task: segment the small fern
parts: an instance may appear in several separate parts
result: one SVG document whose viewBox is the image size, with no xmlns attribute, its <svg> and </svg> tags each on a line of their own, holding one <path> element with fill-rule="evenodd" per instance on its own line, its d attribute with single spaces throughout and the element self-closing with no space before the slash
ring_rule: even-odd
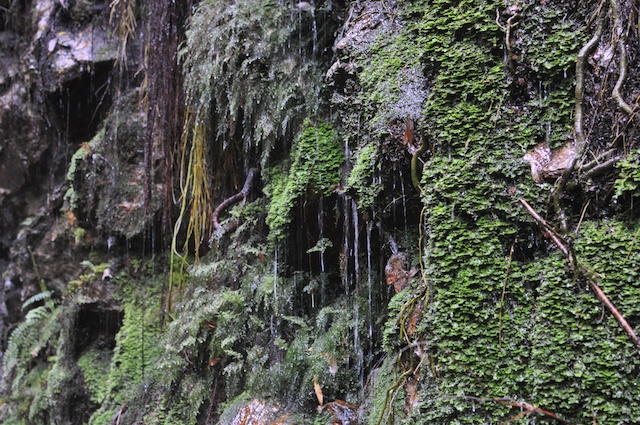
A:
<svg viewBox="0 0 640 425">
<path fill-rule="evenodd" d="M 2 372 L 6 379 L 11 381 L 11 388 L 14 393 L 19 389 L 21 383 L 29 368 L 29 362 L 38 356 L 60 330 L 60 325 L 56 319 L 60 308 L 53 300 L 51 291 L 43 291 L 33 296 L 24 302 L 23 309 L 43 300 L 43 305 L 35 307 L 28 311 L 23 322 L 19 324 L 11 334 L 3 359 Z"/>
</svg>

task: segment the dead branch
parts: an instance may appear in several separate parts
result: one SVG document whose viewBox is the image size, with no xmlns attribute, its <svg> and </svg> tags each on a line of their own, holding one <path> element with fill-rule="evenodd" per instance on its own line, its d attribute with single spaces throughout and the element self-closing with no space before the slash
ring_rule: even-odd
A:
<svg viewBox="0 0 640 425">
<path fill-rule="evenodd" d="M 506 22 L 506 26 L 501 25 L 499 20 L 500 14 L 498 10 L 496 10 L 496 23 L 501 30 L 505 33 L 505 43 L 507 62 L 510 70 L 512 74 L 515 74 L 514 56 L 512 52 L 511 39 L 511 31 L 519 22 L 513 22 L 514 20 L 519 18 L 520 16 L 518 12 L 518 9 L 514 9 L 512 15 L 508 18 Z"/>
<path fill-rule="evenodd" d="M 543 232 L 543 236 L 550 238 L 554 243 L 566 257 L 569 257 L 569 251 L 564 245 L 561 238 L 557 233 L 524 199 L 519 199 L 519 200 L 527 210 L 531 216 L 535 219 L 538 224 Z"/>
<path fill-rule="evenodd" d="M 591 178 L 597 175 L 608 171 L 614 167 L 619 161 L 623 159 L 623 156 L 615 156 L 600 164 L 594 166 L 586 170 L 581 176 L 581 178 L 586 179 Z"/>
<path fill-rule="evenodd" d="M 602 302 L 616 319 L 634 344 L 640 349 L 640 339 L 637 335 L 634 330 L 629 324 L 619 311 L 602 290 L 598 284 L 599 283 L 599 279 L 596 273 L 592 271 L 589 267 L 583 264 L 579 264 L 579 274 L 583 276 L 588 281 L 591 288 Z"/>
<path fill-rule="evenodd" d="M 567 424 L 571 424 L 572 423 L 560 417 L 556 414 L 550 411 L 543 409 L 531 404 L 524 402 L 520 402 L 514 401 L 509 398 L 493 398 L 493 402 L 494 401 L 501 404 L 519 408 L 523 411 L 511 420 L 503 422 L 508 423 L 519 418 L 520 417 L 528 415 L 532 413 L 538 413 L 544 416 L 552 418 L 560 422 Z"/>
<path fill-rule="evenodd" d="M 561 241 L 557 234 L 553 231 L 543 218 L 538 215 L 533 208 L 523 199 L 519 200 L 536 221 L 544 233 L 548 234 L 551 239 L 565 256 L 576 276 L 582 277 L 587 281 L 594 292 L 601 301 L 616 319 L 635 345 L 640 349 L 640 340 L 634 330 L 619 311 L 602 290 L 599 285 L 599 278 L 595 272 L 586 265 L 578 261 L 575 257 L 575 253 L 567 249 Z"/>
<path fill-rule="evenodd" d="M 450 396 L 450 398 L 461 398 L 484 403 L 487 402 L 494 402 L 505 405 L 521 409 L 523 411 L 515 417 L 507 421 L 503 422 L 503 424 L 512 422 L 514 420 L 532 413 L 537 413 L 566 424 L 573 425 L 572 423 L 564 419 L 552 412 L 538 407 L 529 403 L 525 402 L 514 401 L 509 397 L 499 398 L 495 397 L 489 398 L 483 398 L 472 396 Z"/>
<path fill-rule="evenodd" d="M 219 220 L 219 215 L 227 208 L 241 200 L 245 201 L 250 191 L 255 177 L 258 173 L 258 168 L 251 168 L 248 173 L 242 190 L 238 193 L 226 199 L 218 205 L 212 214 L 212 223 L 215 230 L 223 234 L 231 229 L 222 229 Z"/>
</svg>

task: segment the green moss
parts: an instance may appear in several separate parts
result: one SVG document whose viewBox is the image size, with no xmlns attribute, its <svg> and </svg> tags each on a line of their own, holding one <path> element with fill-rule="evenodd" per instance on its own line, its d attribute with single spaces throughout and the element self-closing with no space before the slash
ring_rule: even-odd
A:
<svg viewBox="0 0 640 425">
<path fill-rule="evenodd" d="M 378 145 L 374 143 L 369 143 L 358 150 L 355 154 L 355 162 L 347 181 L 347 189 L 354 189 L 359 208 L 369 208 L 374 205 L 377 197 L 383 188 L 381 181 L 375 181 L 373 178 L 379 158 Z"/>
<path fill-rule="evenodd" d="M 66 176 L 69 187 L 64 197 L 67 208 L 73 211 L 79 209 L 79 196 L 82 196 L 79 192 L 80 187 L 76 187 L 76 181 L 80 181 L 82 177 L 75 175 L 82 170 L 81 164 L 91 155 L 91 150 L 101 145 L 104 141 L 105 133 L 105 129 L 101 128 L 92 139 L 91 141 L 80 146 L 72 156 L 70 161 Z"/>
<path fill-rule="evenodd" d="M 227 1 L 214 0 L 200 3 L 191 18 L 183 52 L 188 103 L 201 116 L 206 116 L 213 107 L 219 120 L 211 132 L 211 137 L 225 147 L 230 140 L 246 153 L 252 146 L 260 146 L 260 162 L 263 169 L 267 168 L 268 160 L 274 147 L 283 148 L 300 127 L 303 119 L 317 111 L 322 73 L 317 61 L 312 60 L 314 45 L 317 50 L 326 48 L 325 43 L 331 43 L 332 35 L 312 40 L 313 22 L 311 14 L 298 12 L 273 0 L 249 0 L 230 5 Z M 331 9 L 318 7 L 314 12 L 316 19 L 323 19 L 325 25 L 316 27 L 328 32 L 332 27 L 333 15 Z"/>
<path fill-rule="evenodd" d="M 374 379 L 372 383 L 373 392 L 369 402 L 371 404 L 366 406 L 367 418 L 366 423 L 369 425 L 377 425 L 381 424 L 390 425 L 402 423 L 406 416 L 403 410 L 404 392 L 400 386 L 397 392 L 391 389 L 397 385 L 399 378 L 397 358 L 393 356 L 386 357 L 380 367 L 373 372 Z"/>
<path fill-rule="evenodd" d="M 160 373 L 156 367 L 159 355 L 163 352 L 163 347 L 158 345 L 159 318 L 157 307 L 145 306 L 128 303 L 124 309 L 124 315 L 123 324 L 116 337 L 116 346 L 114 350 L 109 373 L 109 386 L 108 393 L 117 404 L 133 397 L 144 378 L 148 378 L 155 373 Z"/>
<path fill-rule="evenodd" d="M 640 151 L 636 149 L 632 151 L 629 155 L 617 164 L 617 168 L 620 170 L 620 174 L 615 183 L 615 198 L 619 198 L 622 196 L 627 194 L 637 198 L 640 193 Z"/>
<path fill-rule="evenodd" d="M 539 240 L 517 199 L 522 197 L 544 213 L 549 185 L 534 185 L 520 157 L 542 138 L 557 146 L 564 143 L 573 126 L 571 68 L 583 37 L 581 16 L 573 15 L 562 23 L 553 17 L 567 14 L 566 6 L 558 3 L 546 8 L 529 4 L 522 9 L 522 20 L 511 43 L 521 52 L 515 72 L 523 72 L 526 91 L 515 83 L 502 55 L 504 32 L 495 24 L 496 12 L 505 8 L 501 2 L 437 1 L 407 4 L 407 29 L 421 49 L 420 59 L 433 78 L 423 117 L 434 152 L 423 168 L 422 182 L 426 232 L 423 247 L 424 276 L 431 288 L 431 298 L 423 310 L 414 339 L 428 342 L 426 351 L 415 358 L 423 361 L 418 403 L 405 421 L 412 423 L 492 423 L 512 420 L 521 412 L 516 403 L 523 401 L 553 412 L 577 424 L 590 421 L 595 411 L 599 422 L 636 422 L 638 413 L 627 407 L 638 393 L 634 384 L 640 365 L 633 357 L 633 344 L 582 281 L 576 281 L 567 270 L 563 256 Z M 635 272 L 634 230 L 616 222 L 597 222 L 584 220 L 574 247 L 579 259 L 601 274 L 603 289 L 616 299 L 628 320 L 637 323 Z M 390 353 L 407 346 L 398 321 L 392 316 L 385 330 L 385 347 Z M 412 296 L 399 294 L 390 305 L 390 311 L 397 316 Z M 516 397 L 514 406 L 497 403 L 494 398 Z M 632 176 L 618 184 L 634 192 Z M 527 420 L 544 423 L 549 419 L 531 413 Z M 537 35 L 532 29 L 541 23 L 546 30 Z M 539 86 L 526 78 L 546 78 Z"/>
<path fill-rule="evenodd" d="M 339 168 L 344 160 L 344 155 L 336 133 L 330 124 L 324 123 L 313 124 L 307 120 L 303 129 L 294 142 L 291 155 L 292 161 L 286 175 L 275 171 L 271 173 L 271 184 L 266 191 L 271 200 L 266 220 L 272 240 L 278 240 L 286 236 L 286 230 L 291 221 L 291 211 L 299 198 L 307 193 L 316 194 L 326 196 L 336 189 L 340 179 Z"/>
<path fill-rule="evenodd" d="M 92 402 L 100 405 L 104 402 L 107 393 L 110 364 L 111 364 L 112 352 L 107 350 L 90 350 L 81 356 L 77 362 L 83 373 L 83 378 Z"/>
</svg>

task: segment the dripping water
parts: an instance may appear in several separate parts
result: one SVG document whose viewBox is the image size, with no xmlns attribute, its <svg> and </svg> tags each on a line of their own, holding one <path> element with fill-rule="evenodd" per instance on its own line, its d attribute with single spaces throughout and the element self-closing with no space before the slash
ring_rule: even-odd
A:
<svg viewBox="0 0 640 425">
<path fill-rule="evenodd" d="M 408 221 L 406 195 L 404 181 L 404 179 L 402 171 L 400 169 L 400 180 L 402 199 L 403 213 L 405 238 L 408 238 Z"/>
<path fill-rule="evenodd" d="M 311 4 L 311 8 L 310 10 L 312 18 L 312 34 L 313 40 L 312 55 L 315 59 L 317 51 L 317 25 L 315 11 L 315 5 L 313 0 L 309 3 Z"/>
<path fill-rule="evenodd" d="M 372 258 L 371 235 L 373 224 L 373 220 L 368 220 L 366 227 L 366 235 L 367 257 L 367 294 L 368 304 L 367 313 L 368 335 L 368 351 L 367 356 L 368 364 L 372 364 L 373 350 L 373 340 L 372 305 L 372 281 L 373 283 L 372 274 Z"/>
<path fill-rule="evenodd" d="M 397 212 L 396 201 L 395 196 L 394 198 L 391 202 L 392 212 L 392 217 L 393 223 L 397 223 Z M 397 177 L 394 172 L 393 177 L 392 190 L 394 194 L 397 193 Z M 400 171 L 400 175 L 402 178 L 402 174 Z"/>
<path fill-rule="evenodd" d="M 278 268 L 278 251 L 277 246 L 274 250 L 273 276 L 273 291 L 274 301 L 275 313 L 278 314 L 278 303 L 277 290 Z"/>
<path fill-rule="evenodd" d="M 360 388 L 364 388 L 364 356 L 361 344 L 359 330 L 359 307 L 360 285 L 359 243 L 359 219 L 356 201 L 350 199 L 351 208 L 353 217 L 353 223 L 354 241 L 353 248 L 355 289 L 354 295 L 353 312 L 353 321 L 354 347 L 356 355 L 356 369 L 358 373 L 360 382 Z"/>
<path fill-rule="evenodd" d="M 320 285 L 320 304 L 322 304 L 325 298 L 326 277 L 325 258 L 325 252 L 323 248 L 320 252 L 320 269 L 321 273 L 320 278 L 321 282 Z M 324 219 L 323 196 L 321 196 L 319 200 L 318 216 L 319 236 L 319 240 L 322 240 L 324 237 Z"/>
</svg>

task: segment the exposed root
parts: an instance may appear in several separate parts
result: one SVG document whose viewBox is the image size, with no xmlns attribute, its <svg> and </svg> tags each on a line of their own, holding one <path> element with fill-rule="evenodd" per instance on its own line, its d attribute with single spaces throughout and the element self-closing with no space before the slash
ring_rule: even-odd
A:
<svg viewBox="0 0 640 425">
<path fill-rule="evenodd" d="M 616 156 L 607 160 L 602 163 L 594 165 L 590 167 L 585 167 L 586 169 L 581 175 L 581 179 L 587 179 L 611 170 L 618 162 L 624 158 L 623 156 Z"/>
<path fill-rule="evenodd" d="M 601 10 L 598 14 L 595 33 L 589 41 L 583 46 L 579 52 L 576 63 L 575 111 L 574 125 L 575 141 L 575 154 L 560 177 L 557 179 L 552 192 L 552 198 L 555 212 L 559 219 L 561 234 L 568 234 L 567 220 L 564 212 L 560 204 L 560 198 L 575 168 L 577 162 L 582 156 L 586 148 L 587 141 L 584 131 L 584 118 L 583 114 L 584 92 L 584 84 L 585 64 L 587 58 L 599 42 L 602 34 L 604 15 Z"/>
<path fill-rule="evenodd" d="M 613 16 L 613 24 L 614 36 L 617 41 L 617 46 L 619 53 L 619 76 L 613 89 L 612 96 L 616 101 L 620 109 L 628 115 L 633 114 L 633 109 L 624 99 L 620 91 L 621 88 L 626 78 L 627 72 L 627 55 L 623 37 L 622 36 L 622 26 L 620 20 L 620 14 L 617 0 L 610 0 L 609 2 L 611 11 Z"/>
<path fill-rule="evenodd" d="M 412 183 L 416 190 L 422 195 L 423 191 L 420 183 L 419 170 L 420 169 L 419 164 L 420 156 L 426 152 L 427 148 L 427 144 L 425 139 L 424 130 L 421 139 L 421 144 L 420 148 L 416 150 L 413 154 L 411 161 L 411 175 Z"/>
<path fill-rule="evenodd" d="M 255 177 L 258 173 L 258 168 L 251 168 L 248 173 L 244 184 L 242 190 L 238 193 L 226 199 L 217 206 L 212 214 L 212 223 L 216 233 L 220 236 L 233 229 L 236 225 L 226 229 L 221 226 L 219 219 L 220 214 L 227 208 L 240 201 L 245 201 L 253 184 Z"/>
<path fill-rule="evenodd" d="M 519 18 L 520 16 L 516 8 L 512 15 L 508 18 L 506 22 L 506 26 L 501 25 L 499 19 L 500 15 L 498 10 L 496 10 L 496 23 L 501 30 L 505 32 L 505 44 L 507 61 L 509 69 L 512 74 L 515 74 L 514 56 L 512 52 L 511 39 L 511 29 L 519 23 L 513 21 Z"/>
</svg>

